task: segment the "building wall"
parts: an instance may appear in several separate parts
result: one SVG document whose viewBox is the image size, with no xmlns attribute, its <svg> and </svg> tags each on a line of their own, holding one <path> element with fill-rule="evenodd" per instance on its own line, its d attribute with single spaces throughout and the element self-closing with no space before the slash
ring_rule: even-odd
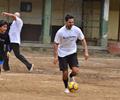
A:
<svg viewBox="0 0 120 100">
<path fill-rule="evenodd" d="M 79 27 L 81 24 L 82 19 L 81 21 L 82 17 L 82 0 L 52 0 L 52 23 L 50 24 L 60 26 L 64 24 L 64 17 L 68 14 L 70 14 L 74 16 L 75 18 L 75 25 L 76 23 Z"/>
<path fill-rule="evenodd" d="M 21 1 L 32 2 L 32 12 L 21 12 L 23 21 L 24 21 L 24 26 L 22 33 L 24 34 L 22 38 L 24 40 L 33 40 L 30 38 L 28 39 L 27 36 L 28 38 L 30 33 L 31 34 L 35 35 L 35 40 L 39 41 L 39 37 L 41 33 L 42 18 L 43 0 L 0 0 L 0 14 L 2 11 L 6 11 L 14 13 L 14 12 L 19 11 L 20 11 L 20 3 Z M 83 11 L 82 9 L 83 5 L 82 4 L 82 0 L 52 0 L 52 17 L 51 26 L 59 26 L 55 28 L 52 28 L 52 31 L 53 33 L 57 31 L 64 23 L 64 18 L 67 13 L 75 16 L 75 24 L 81 27 L 82 21 L 83 21 L 82 18 Z M 110 10 L 109 14 L 108 31 L 108 39 L 113 40 L 117 40 L 118 33 L 119 17 L 119 0 L 110 0 Z M 98 20 L 93 22 L 91 27 L 97 26 L 96 27 L 98 28 L 93 28 L 92 31 L 89 27 L 85 32 L 86 35 L 87 33 L 89 37 L 89 35 L 90 30 L 92 35 L 91 38 L 99 38 L 99 28 L 98 30 L 99 25 L 99 21 L 100 13 L 99 14 L 100 8 L 100 4 L 99 2 L 95 2 L 94 6 L 91 8 L 95 9 L 93 11 L 93 15 L 90 15 L 92 13 L 88 14 L 91 16 L 88 18 L 88 16 L 86 17 L 88 21 L 92 19 L 89 19 L 90 18 L 92 17 L 93 20 Z M 10 22 L 12 21 L 11 18 L 7 18 L 0 16 L 0 19 L 6 19 Z M 29 30 L 29 28 L 33 27 L 36 29 L 34 30 Z M 34 33 L 32 32 L 36 30 L 38 30 Z M 89 0 L 85 0 L 87 1 Z"/>
<path fill-rule="evenodd" d="M 31 2 L 32 4 L 32 11 L 30 12 L 21 12 L 21 17 L 24 23 L 23 30 L 22 28 L 22 33 L 21 35 L 22 41 L 40 41 L 41 30 L 42 18 L 42 0 L 17 0 L 19 1 L 15 0 L 10 0 L 10 12 L 13 12 L 20 11 L 20 6 L 21 2 Z M 15 7 L 12 7 L 13 6 Z"/>
<path fill-rule="evenodd" d="M 119 0 L 110 0 L 110 6 L 109 19 L 108 32 L 108 39 L 113 40 L 117 40 L 118 34 L 119 18 Z"/>
<path fill-rule="evenodd" d="M 42 6 L 42 0 L 29 0 L 29 2 L 32 2 L 32 12 L 28 13 L 30 12 L 26 13 L 24 12 L 22 13 L 23 17 L 24 23 L 29 24 L 42 24 L 42 8 L 43 4 Z M 26 0 L 22 0 L 24 1 Z"/>
<path fill-rule="evenodd" d="M 42 22 L 42 0 L 10 0 L 9 8 L 10 6 L 9 11 L 12 12 L 20 11 L 20 4 L 22 1 L 27 2 L 31 2 L 32 4 L 32 11 L 30 12 L 21 12 L 21 16 L 24 22 L 24 24 L 33 24 L 31 25 L 36 24 L 41 24 Z M 6 0 L 2 0 L 4 1 Z"/>
<path fill-rule="evenodd" d="M 6 0 L 0 0 L 0 19 L 2 19 L 6 20 L 8 18 L 6 18 L 2 16 L 1 17 L 1 12 L 6 11 L 8 11 L 8 1 Z"/>
<path fill-rule="evenodd" d="M 50 24 L 55 25 L 56 25 L 60 26 L 64 24 L 64 20 L 63 22 L 64 16 L 64 9 L 63 4 L 64 6 L 64 0 L 53 0 L 52 5 L 52 23 Z"/>
<path fill-rule="evenodd" d="M 83 18 L 83 26 L 82 26 L 87 38 L 91 40 L 92 39 L 99 39 L 100 34 L 99 36 L 100 19 L 100 14 L 101 2 L 97 0 L 86 0 L 82 2 L 84 3 L 83 7 L 83 16 L 82 14 Z"/>
</svg>

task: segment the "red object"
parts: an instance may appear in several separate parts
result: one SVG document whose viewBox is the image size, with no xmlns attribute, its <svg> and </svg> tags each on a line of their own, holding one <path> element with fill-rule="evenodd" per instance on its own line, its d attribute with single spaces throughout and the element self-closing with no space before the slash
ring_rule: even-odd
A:
<svg viewBox="0 0 120 100">
<path fill-rule="evenodd" d="M 108 43 L 108 51 L 113 54 L 120 54 L 120 42 L 112 42 Z"/>
</svg>

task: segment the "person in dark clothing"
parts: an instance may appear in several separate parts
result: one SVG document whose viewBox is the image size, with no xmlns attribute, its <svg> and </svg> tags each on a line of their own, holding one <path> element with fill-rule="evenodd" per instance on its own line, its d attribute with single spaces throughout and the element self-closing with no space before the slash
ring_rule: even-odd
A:
<svg viewBox="0 0 120 100">
<path fill-rule="evenodd" d="M 3 56 L 4 61 L 3 66 L 4 71 L 9 71 L 10 70 L 9 61 L 9 57 L 11 50 L 10 45 L 10 41 L 8 33 L 9 31 L 10 26 L 9 28 L 10 25 L 8 23 L 8 27 L 6 33 L 5 31 L 5 35 L 7 40 L 7 45 L 6 43 L 4 50 L 5 48 L 4 53 L 4 58 Z"/>
<path fill-rule="evenodd" d="M 5 34 L 7 30 L 8 26 L 8 23 L 6 21 L 2 20 L 0 20 L 0 71 L 1 73 L 1 68 L 4 62 L 5 48 L 4 48 L 6 44 L 6 50 L 8 53 L 9 49 L 8 51 L 9 47 L 8 44 L 9 46 L 9 38 L 7 34 Z"/>
</svg>

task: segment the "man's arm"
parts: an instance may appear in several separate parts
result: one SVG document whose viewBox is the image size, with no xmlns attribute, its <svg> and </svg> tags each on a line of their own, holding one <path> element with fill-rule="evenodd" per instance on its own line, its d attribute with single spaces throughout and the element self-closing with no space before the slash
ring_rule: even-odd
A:
<svg viewBox="0 0 120 100">
<path fill-rule="evenodd" d="M 54 43 L 53 47 L 54 49 L 54 63 L 55 65 L 58 61 L 58 45 L 60 44 Z"/>
<path fill-rule="evenodd" d="M 16 19 L 16 18 L 15 14 L 4 12 L 2 12 L 3 17 L 4 16 L 8 16 L 14 19 L 15 21 Z"/>
<path fill-rule="evenodd" d="M 88 51 L 88 49 L 87 44 L 85 39 L 82 40 L 82 45 L 84 49 L 84 54 L 85 60 L 87 60 L 89 56 Z"/>
</svg>

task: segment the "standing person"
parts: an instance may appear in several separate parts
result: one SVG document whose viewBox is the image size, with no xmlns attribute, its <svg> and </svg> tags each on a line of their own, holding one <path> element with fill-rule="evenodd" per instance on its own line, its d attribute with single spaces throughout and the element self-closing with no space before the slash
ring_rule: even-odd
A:
<svg viewBox="0 0 120 100">
<path fill-rule="evenodd" d="M 5 44 L 8 45 L 9 43 L 9 39 L 7 35 L 4 33 L 6 32 L 8 27 L 8 23 L 6 21 L 2 20 L 0 20 L 0 71 L 1 73 L 1 68 L 4 62 L 4 55 L 5 53 L 4 48 Z"/>
<path fill-rule="evenodd" d="M 7 16 L 13 18 L 13 21 L 10 27 L 9 34 L 8 32 L 10 39 L 10 47 L 13 51 L 15 55 L 20 61 L 24 63 L 29 71 L 32 71 L 33 67 L 33 64 L 32 64 L 28 61 L 27 60 L 24 56 L 20 54 L 20 46 L 21 42 L 20 35 L 23 24 L 23 22 L 20 17 L 20 13 L 19 12 L 13 13 L 15 14 L 4 12 L 2 14 L 3 16 Z M 6 61 L 5 60 L 4 64 L 3 68 L 5 69 L 9 69 L 8 70 L 10 69 L 6 67 L 9 67 L 8 64 L 9 66 L 8 61 L 10 59 L 5 59 Z M 8 66 L 5 66 L 6 65 Z"/>
<path fill-rule="evenodd" d="M 57 31 L 54 41 L 55 42 L 54 45 L 54 64 L 56 64 L 59 59 L 59 67 L 61 72 L 62 70 L 62 78 L 64 83 L 65 89 L 64 93 L 69 93 L 68 84 L 68 78 L 70 82 L 71 81 L 75 81 L 74 79 L 74 75 L 75 77 L 79 71 L 79 68 L 77 56 L 77 45 L 76 43 L 77 39 L 81 40 L 82 42 L 82 44 L 84 48 L 84 54 L 85 60 L 87 60 L 89 55 L 88 56 L 88 51 L 86 41 L 84 36 L 82 32 L 78 27 L 74 25 L 74 17 L 70 15 L 66 15 L 65 19 L 66 23 L 64 26 Z M 71 70 L 71 72 L 68 76 L 68 64 Z"/>
<path fill-rule="evenodd" d="M 10 70 L 10 66 L 9 66 L 9 55 L 10 55 L 11 49 L 10 49 L 10 39 L 9 38 L 8 32 L 9 32 L 9 26 L 11 26 L 8 24 L 8 28 L 7 28 L 7 31 L 5 32 L 5 34 L 7 38 L 8 43 L 5 45 L 5 48 L 4 48 L 4 63 L 3 63 L 3 69 L 4 69 L 4 71 L 9 71 Z M 9 44 L 8 44 L 9 43 Z"/>
</svg>

